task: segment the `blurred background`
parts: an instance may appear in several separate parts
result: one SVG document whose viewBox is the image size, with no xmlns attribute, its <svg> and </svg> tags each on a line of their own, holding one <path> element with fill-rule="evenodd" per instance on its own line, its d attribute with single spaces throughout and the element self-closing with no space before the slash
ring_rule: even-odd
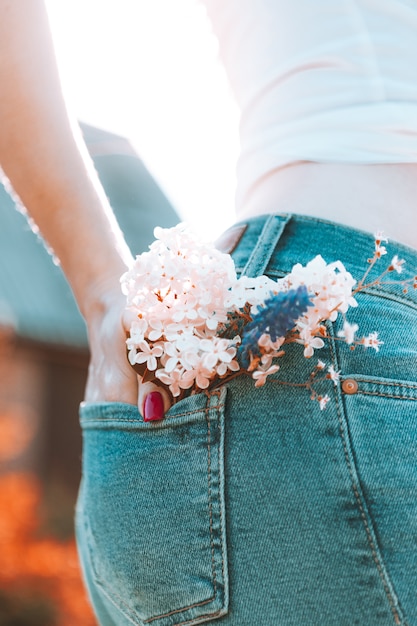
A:
<svg viewBox="0 0 417 626">
<path fill-rule="evenodd" d="M 237 111 L 217 56 L 217 47 L 204 12 L 197 0 L 87 0 L 47 0 L 65 94 L 79 122 L 92 158 L 133 254 L 143 252 L 152 240 L 155 225 L 172 226 L 183 219 L 212 239 L 233 221 L 235 163 L 237 152 Z M 0 186 L 0 555 L 0 626 L 87 626 L 95 624 L 81 581 L 73 535 L 74 505 L 80 478 L 81 438 L 78 422 L 78 406 L 83 396 L 88 360 L 85 327 L 63 275 L 6 190 Z"/>
<path fill-rule="evenodd" d="M 196 0 L 46 0 L 48 8 L 66 96 L 79 120 L 127 136 L 181 216 L 209 236 L 214 236 L 232 221 L 235 189 L 235 165 L 238 149 L 238 111 L 230 92 L 225 74 L 218 58 L 218 47 L 202 4 Z"/>
</svg>

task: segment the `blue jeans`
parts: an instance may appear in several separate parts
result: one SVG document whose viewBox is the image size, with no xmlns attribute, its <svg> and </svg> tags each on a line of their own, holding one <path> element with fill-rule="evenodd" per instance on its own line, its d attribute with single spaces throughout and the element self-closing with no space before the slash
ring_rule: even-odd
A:
<svg viewBox="0 0 417 626">
<path fill-rule="evenodd" d="M 417 292 L 387 285 L 358 294 L 359 308 L 349 310 L 348 320 L 358 323 L 361 335 L 377 330 L 384 343 L 379 352 L 351 347 L 336 339 L 342 320 L 329 324 L 330 338 L 316 356 L 342 373 L 340 386 L 327 379 L 318 384 L 318 391 L 332 398 L 323 412 L 303 386 L 317 360 L 304 358 L 302 346 L 290 345 L 280 362 L 281 371 L 269 378 L 265 386 L 255 390 L 252 379 L 242 376 L 208 395 L 201 393 L 176 403 L 162 422 L 144 422 L 134 406 L 119 403 L 86 405 L 80 412 L 84 436 L 83 478 L 77 509 L 78 546 L 86 583 L 101 626 L 149 625 L 154 626 L 189 625 L 213 621 L 225 626 L 366 626 L 417 625 Z M 296 262 L 306 263 L 319 252 L 328 262 L 339 258 L 357 279 L 361 277 L 373 252 L 373 238 L 368 234 L 321 220 L 299 216 L 277 215 L 250 219 L 233 253 L 237 268 L 249 276 L 265 273 L 274 278 L 287 274 Z M 406 259 L 408 272 L 417 270 L 417 252 L 397 244 L 388 244 L 388 262 L 394 254 Z"/>
</svg>

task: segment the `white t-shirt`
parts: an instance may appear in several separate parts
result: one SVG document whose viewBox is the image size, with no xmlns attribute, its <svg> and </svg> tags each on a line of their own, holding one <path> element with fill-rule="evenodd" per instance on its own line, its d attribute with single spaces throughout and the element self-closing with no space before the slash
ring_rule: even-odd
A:
<svg viewBox="0 0 417 626">
<path fill-rule="evenodd" d="M 241 154 L 238 164 L 237 206 L 241 205 L 252 187 L 271 171 L 288 164 L 300 161 L 356 164 L 417 163 L 417 0 L 203 0 L 220 44 L 220 54 L 241 112 Z"/>
</svg>

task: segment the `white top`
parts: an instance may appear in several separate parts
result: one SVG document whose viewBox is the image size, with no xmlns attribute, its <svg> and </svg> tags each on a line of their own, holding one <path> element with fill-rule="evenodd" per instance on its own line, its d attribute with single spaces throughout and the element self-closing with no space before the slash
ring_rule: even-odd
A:
<svg viewBox="0 0 417 626">
<path fill-rule="evenodd" d="M 299 161 L 358 164 L 417 163 L 417 0 L 203 0 L 220 44 L 220 54 L 241 112 L 241 154 L 238 164 L 237 208 L 242 205 L 249 192 L 265 175 L 278 168 Z"/>
</svg>

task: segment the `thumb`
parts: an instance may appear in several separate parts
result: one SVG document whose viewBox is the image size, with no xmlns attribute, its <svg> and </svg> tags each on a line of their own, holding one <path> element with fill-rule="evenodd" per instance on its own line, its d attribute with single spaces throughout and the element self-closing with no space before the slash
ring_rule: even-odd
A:
<svg viewBox="0 0 417 626">
<path fill-rule="evenodd" d="M 154 421 L 161 420 L 172 405 L 172 399 L 168 391 L 163 387 L 152 382 L 147 382 L 143 383 L 141 377 L 138 377 L 139 381 L 138 404 L 138 409 L 145 421 Z"/>
</svg>

